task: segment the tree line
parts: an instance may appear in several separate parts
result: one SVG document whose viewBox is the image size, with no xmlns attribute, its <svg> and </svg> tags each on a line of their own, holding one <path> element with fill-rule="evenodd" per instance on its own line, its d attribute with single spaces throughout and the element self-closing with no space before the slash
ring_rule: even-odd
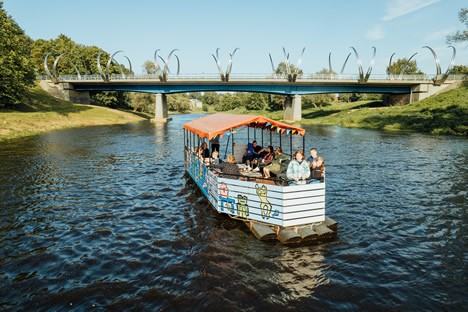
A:
<svg viewBox="0 0 468 312">
<path fill-rule="evenodd" d="M 33 40 L 27 36 L 21 28 L 3 8 L 3 2 L 0 1 L 0 66 L 2 73 L 0 80 L 0 107 L 15 107 L 23 102 L 28 89 L 33 85 L 37 75 L 46 75 L 44 67 L 44 58 L 49 52 L 53 52 L 48 59 L 50 69 L 58 56 L 65 53 L 57 64 L 57 73 L 75 75 L 75 67 L 82 74 L 98 74 L 97 59 L 100 53 L 102 63 L 106 63 L 111 55 L 97 46 L 87 46 L 76 43 L 70 38 L 61 33 L 56 39 L 47 40 L 41 39 Z M 168 106 L 170 110 L 182 112 L 191 110 L 191 100 L 200 100 L 203 104 L 203 110 L 229 111 L 236 108 L 243 107 L 248 110 L 282 110 L 286 96 L 256 93 L 226 93 L 206 92 L 202 93 L 193 93 L 168 95 Z M 89 92 L 93 103 L 110 107 L 131 109 L 149 113 L 154 113 L 155 98 L 153 94 L 142 93 L 111 91 Z M 338 96 L 334 94 L 303 95 L 302 101 L 303 105 L 319 107 L 329 102 L 338 100 L 347 102 L 365 99 L 380 99 L 382 95 L 358 94 L 342 94 Z M 404 69 L 405 74 L 423 74 L 418 68 L 416 62 L 404 58 L 397 60 L 386 69 L 388 74 L 397 75 Z M 447 36 L 447 43 L 454 44 L 468 41 L 468 30 L 463 30 Z M 121 69 L 125 74 L 131 74 L 129 68 L 111 63 L 110 74 L 120 74 Z M 460 21 L 468 28 L 468 9 L 461 9 L 459 16 Z M 453 74 L 468 74 L 468 67 L 463 65 L 454 66 Z M 149 74 L 154 73 L 154 62 L 146 61 L 142 69 Z M 283 75 L 287 73 L 286 63 L 281 62 L 276 69 L 276 74 Z M 336 74 L 326 69 L 322 69 L 316 74 Z M 298 67 L 297 72 L 299 77 L 304 74 Z M 292 66 L 292 72 L 297 69 Z"/>
</svg>

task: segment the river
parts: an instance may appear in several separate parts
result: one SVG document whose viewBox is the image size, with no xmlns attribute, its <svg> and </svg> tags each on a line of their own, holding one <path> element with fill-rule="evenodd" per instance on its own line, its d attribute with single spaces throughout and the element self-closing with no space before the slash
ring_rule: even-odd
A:
<svg viewBox="0 0 468 312">
<path fill-rule="evenodd" d="M 242 223 L 217 214 L 184 177 L 182 124 L 192 119 L 194 115 L 175 115 L 169 124 L 146 123 L 64 130 L 2 143 L 0 154 L 0 310 L 71 310 L 221 311 L 257 311 L 390 310 L 394 311 L 435 310 L 460 310 L 467 305 L 466 253 L 468 142 L 462 138 L 329 127 L 306 126 L 307 133 L 306 146 L 316 146 L 325 159 L 327 171 L 327 214 L 339 223 L 338 237 L 330 242 L 296 247 L 258 241 Z"/>
</svg>

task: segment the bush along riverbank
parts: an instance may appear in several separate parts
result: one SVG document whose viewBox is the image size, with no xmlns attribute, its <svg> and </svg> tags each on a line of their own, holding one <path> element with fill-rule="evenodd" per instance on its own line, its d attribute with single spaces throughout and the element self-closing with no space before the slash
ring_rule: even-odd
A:
<svg viewBox="0 0 468 312">
<path fill-rule="evenodd" d="M 92 105 L 74 104 L 53 97 L 48 94 L 39 87 L 35 86 L 29 90 L 25 102 L 12 109 L 0 109 L 0 141 L 3 141 L 59 129 L 97 125 L 101 125 L 122 124 L 132 122 L 136 122 L 146 119 L 129 112 L 121 111 Z"/>
</svg>

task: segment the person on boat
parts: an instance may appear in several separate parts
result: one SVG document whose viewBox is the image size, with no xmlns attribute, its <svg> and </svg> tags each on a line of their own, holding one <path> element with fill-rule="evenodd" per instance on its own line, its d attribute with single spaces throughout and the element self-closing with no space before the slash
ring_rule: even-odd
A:
<svg viewBox="0 0 468 312">
<path fill-rule="evenodd" d="M 211 167 L 216 168 L 220 168 L 221 170 L 221 177 L 225 178 L 234 179 L 239 179 L 240 173 L 240 172 L 239 168 L 235 162 L 235 157 L 231 154 L 227 156 L 227 161 L 220 164 L 212 164 Z"/>
<path fill-rule="evenodd" d="M 314 168 L 312 169 L 311 174 L 312 178 L 314 179 L 323 180 L 325 176 L 325 163 L 322 157 L 317 157 L 315 160 Z"/>
<path fill-rule="evenodd" d="M 257 166 L 259 162 L 260 159 L 263 158 L 266 153 L 265 149 L 262 146 L 258 145 L 257 141 L 254 140 L 252 143 L 253 148 L 254 152 L 253 151 L 253 156 L 252 158 L 247 160 L 247 164 L 248 170 L 250 170 Z"/>
<path fill-rule="evenodd" d="M 273 161 L 275 154 L 273 147 L 271 145 L 267 147 L 266 153 L 263 158 L 260 159 L 262 160 L 259 160 L 257 167 L 254 168 L 254 171 L 258 171 L 263 172 L 264 167 L 271 163 Z"/>
<path fill-rule="evenodd" d="M 292 180 L 293 184 L 305 184 L 307 178 L 309 178 L 311 174 L 310 169 L 308 164 L 305 160 L 305 153 L 301 150 L 297 150 L 293 155 L 292 159 L 288 166 L 286 175 L 287 175 L 288 180 Z"/>
<path fill-rule="evenodd" d="M 318 156 L 317 153 L 317 149 L 314 147 L 310 149 L 310 155 L 307 159 L 307 161 L 309 165 L 310 168 L 313 169 L 315 168 L 315 161 Z"/>
<path fill-rule="evenodd" d="M 281 173 L 282 165 L 288 162 L 289 158 L 285 155 L 282 152 L 282 148 L 278 146 L 275 150 L 274 157 L 271 163 L 266 166 L 265 167 L 263 171 L 264 177 L 266 178 L 270 178 L 272 173 L 276 175 L 277 176 Z"/>
<path fill-rule="evenodd" d="M 199 158 L 203 159 L 208 158 L 210 158 L 210 152 L 209 150 L 206 142 L 202 142 L 202 143 L 199 149 L 198 154 Z"/>
<path fill-rule="evenodd" d="M 218 154 L 220 150 L 219 135 L 210 140 L 212 152 L 212 156 L 214 152 L 218 152 Z"/>
</svg>

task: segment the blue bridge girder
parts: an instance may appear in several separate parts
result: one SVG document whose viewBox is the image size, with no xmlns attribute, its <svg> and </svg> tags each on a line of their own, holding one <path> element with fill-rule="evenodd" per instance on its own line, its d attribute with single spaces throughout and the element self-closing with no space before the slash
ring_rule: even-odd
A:
<svg viewBox="0 0 468 312">
<path fill-rule="evenodd" d="M 66 80 L 61 82 L 70 84 L 66 89 L 72 89 L 76 91 L 119 91 L 170 94 L 192 92 L 249 92 L 264 93 L 282 95 L 299 95 L 333 93 L 374 93 L 397 94 L 407 94 L 411 93 L 412 88 L 422 84 L 428 83 L 428 81 L 393 81 L 389 80 L 375 81 L 370 81 L 364 84 L 359 83 L 355 80 L 350 81 L 342 80 L 316 80 L 306 81 L 302 80 L 296 82 L 251 80 L 222 82 L 218 80 L 209 81 L 179 80 L 181 81 L 174 80 L 163 82 L 152 80 L 113 80 L 109 82 L 97 81 L 73 80 Z"/>
</svg>

